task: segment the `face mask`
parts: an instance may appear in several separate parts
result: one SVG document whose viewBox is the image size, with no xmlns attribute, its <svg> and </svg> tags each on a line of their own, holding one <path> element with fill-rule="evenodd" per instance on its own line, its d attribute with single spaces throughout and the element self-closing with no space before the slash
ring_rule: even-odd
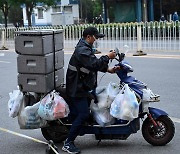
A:
<svg viewBox="0 0 180 154">
<path fill-rule="evenodd" d="M 96 48 L 92 48 L 92 53 L 95 54 L 96 50 Z"/>
<path fill-rule="evenodd" d="M 98 40 L 95 40 L 93 44 L 93 45 L 96 49 L 98 46 Z"/>
</svg>

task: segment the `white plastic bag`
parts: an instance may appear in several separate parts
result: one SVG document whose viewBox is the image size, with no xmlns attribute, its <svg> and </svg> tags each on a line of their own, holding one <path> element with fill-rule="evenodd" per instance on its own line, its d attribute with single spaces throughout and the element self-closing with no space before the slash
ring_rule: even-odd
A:
<svg viewBox="0 0 180 154">
<path fill-rule="evenodd" d="M 126 120 L 132 121 L 133 119 L 138 117 L 139 111 L 139 105 L 138 103 L 134 92 L 130 90 L 129 86 L 126 83 L 125 85 L 115 99 L 111 105 L 110 112 L 111 115 L 116 118 Z"/>
<path fill-rule="evenodd" d="M 111 104 L 119 92 L 120 90 L 119 85 L 115 83 L 110 82 L 107 87 L 105 91 L 104 92 L 99 94 L 98 96 L 97 94 L 98 103 L 98 107 L 101 109 L 106 108 L 110 108 Z"/>
<path fill-rule="evenodd" d="M 13 118 L 17 116 L 19 112 L 19 110 L 23 100 L 23 93 L 19 90 L 13 90 L 13 92 L 10 92 L 9 95 L 10 98 L 8 102 L 8 106 L 9 116 Z"/>
<path fill-rule="evenodd" d="M 51 93 L 46 95 L 40 102 L 40 107 L 39 105 L 38 113 L 42 119 L 49 120 L 55 120 L 59 118 L 62 118 L 67 117 L 70 111 L 69 112 L 69 107 L 68 105 L 62 97 L 58 95 L 59 94 L 54 91 L 52 92 Z"/>
<path fill-rule="evenodd" d="M 146 102 L 147 101 L 151 101 L 154 96 L 155 96 L 151 89 L 147 88 L 148 89 L 142 89 L 143 95 L 142 101 Z"/>
<path fill-rule="evenodd" d="M 108 85 L 107 90 L 107 94 L 110 98 L 110 99 L 114 100 L 117 95 L 120 91 L 119 85 L 115 83 L 110 82 Z"/>
<path fill-rule="evenodd" d="M 110 108 L 111 104 L 113 101 L 114 100 L 110 98 L 107 94 L 108 93 L 102 93 L 98 95 L 97 94 L 98 103 L 97 104 L 100 109 L 106 108 Z"/>
<path fill-rule="evenodd" d="M 92 111 L 93 115 L 94 118 L 99 125 L 103 127 L 113 124 L 115 122 L 115 118 L 110 115 L 110 110 L 107 108 L 102 108 L 100 109 L 97 104 L 96 104 L 92 102 L 90 107 Z"/>
<path fill-rule="evenodd" d="M 20 127 L 20 129 L 35 129 L 45 127 L 47 125 L 47 121 L 42 119 L 41 118 L 38 114 L 38 110 L 40 103 L 40 102 L 37 103 L 32 106 L 29 106 L 25 107 L 25 102 L 24 100 L 21 106 L 20 114 L 18 116 L 18 123 Z"/>
</svg>

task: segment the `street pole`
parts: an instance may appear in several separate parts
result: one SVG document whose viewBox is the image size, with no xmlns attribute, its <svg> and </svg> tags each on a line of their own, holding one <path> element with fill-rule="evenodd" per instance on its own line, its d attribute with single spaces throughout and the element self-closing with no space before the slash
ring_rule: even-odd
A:
<svg viewBox="0 0 180 154">
<path fill-rule="evenodd" d="M 142 25 L 138 24 L 137 29 L 137 50 L 135 54 L 132 55 L 135 56 L 140 56 L 147 55 L 147 53 L 144 53 L 142 50 L 142 39 L 141 30 L 141 26 Z"/>
<path fill-rule="evenodd" d="M 148 19 L 147 18 L 147 0 L 143 0 L 143 20 L 145 23 Z"/>
<path fill-rule="evenodd" d="M 107 23 L 107 7 L 106 0 L 101 1 L 103 2 L 102 6 L 103 12 L 103 23 Z"/>
<path fill-rule="evenodd" d="M 5 34 L 5 30 L 2 30 L 2 48 L 1 46 L 0 50 L 8 50 L 8 48 L 6 46 L 6 41 Z"/>
<path fill-rule="evenodd" d="M 141 9 L 142 1 L 140 0 L 136 0 L 136 5 L 137 3 L 136 7 L 137 6 L 136 10 L 137 14 L 137 19 L 138 23 L 137 28 L 137 50 L 135 54 L 133 54 L 133 56 L 137 56 L 148 55 L 142 51 L 142 40 L 141 29 L 141 25 L 142 15 L 141 17 L 142 13 Z"/>
</svg>

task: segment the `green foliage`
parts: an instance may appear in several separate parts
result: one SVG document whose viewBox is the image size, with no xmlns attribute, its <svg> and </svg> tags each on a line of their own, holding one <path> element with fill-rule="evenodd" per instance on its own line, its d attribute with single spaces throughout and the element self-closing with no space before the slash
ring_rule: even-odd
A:
<svg viewBox="0 0 180 154">
<path fill-rule="evenodd" d="M 92 0 L 80 0 L 80 17 L 83 21 L 84 19 L 83 23 L 86 19 L 87 22 L 92 22 L 93 18 L 93 11 L 92 6 L 93 8 L 93 4 Z"/>
<path fill-rule="evenodd" d="M 20 25 L 20 28 L 23 24 L 23 17 L 22 10 L 20 6 L 21 5 L 12 5 L 9 12 L 9 17 L 8 15 L 9 19 L 10 24 L 11 23 L 13 23 L 14 26 L 18 26 L 19 27 Z M 17 13 L 16 14 L 16 15 L 13 14 Z"/>
<path fill-rule="evenodd" d="M 3 14 L 1 10 L 0 12 L 0 24 L 4 23 L 3 16 Z"/>
<path fill-rule="evenodd" d="M 97 0 L 93 1 L 93 17 L 97 17 L 98 16 L 101 14 L 102 14 L 102 0 Z"/>
</svg>

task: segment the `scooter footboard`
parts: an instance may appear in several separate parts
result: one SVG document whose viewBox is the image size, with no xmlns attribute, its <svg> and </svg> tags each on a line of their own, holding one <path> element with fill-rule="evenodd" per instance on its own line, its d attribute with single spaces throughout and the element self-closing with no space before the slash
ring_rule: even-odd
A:
<svg viewBox="0 0 180 154">
<path fill-rule="evenodd" d="M 113 135 L 122 134 L 129 134 L 136 133 L 140 128 L 139 118 L 135 119 L 128 124 L 124 126 L 119 125 L 121 124 L 112 125 L 104 127 L 98 126 L 100 125 L 96 126 L 84 126 L 83 129 L 82 129 L 80 134 L 82 135 L 87 134 L 112 134 L 110 135 L 115 134 Z"/>
<path fill-rule="evenodd" d="M 149 108 L 149 113 L 152 115 L 153 119 L 156 119 L 161 116 L 166 115 L 167 116 L 168 115 L 165 111 L 155 108 L 149 107 L 148 110 Z"/>
</svg>

